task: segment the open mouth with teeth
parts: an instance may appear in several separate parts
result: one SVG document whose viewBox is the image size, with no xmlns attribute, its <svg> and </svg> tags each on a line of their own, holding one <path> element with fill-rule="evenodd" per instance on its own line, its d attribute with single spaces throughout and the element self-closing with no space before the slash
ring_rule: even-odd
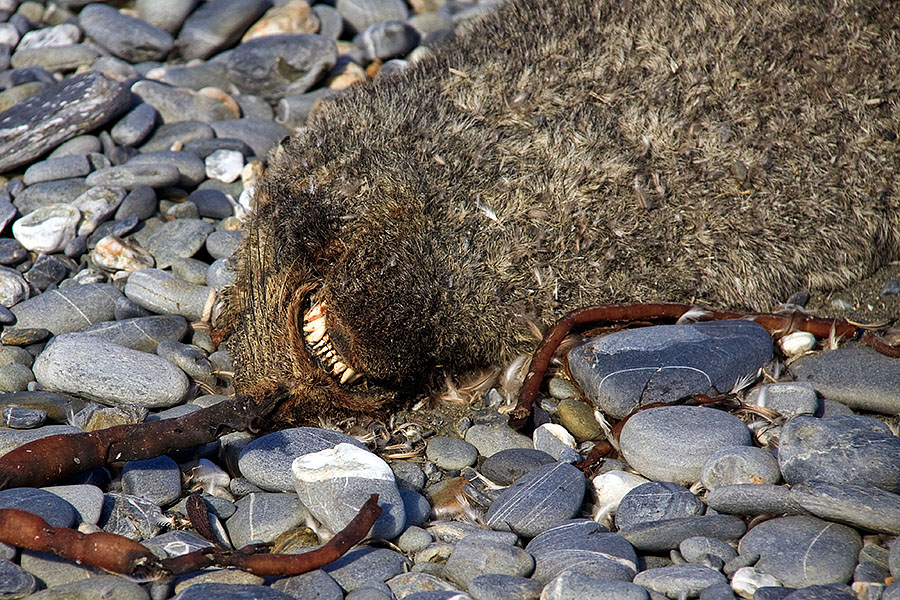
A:
<svg viewBox="0 0 900 600">
<path fill-rule="evenodd" d="M 326 324 L 327 308 L 324 299 L 317 299 L 316 291 L 309 294 L 309 307 L 303 314 L 303 333 L 306 350 L 320 368 L 329 374 L 342 385 L 351 385 L 365 380 L 364 375 L 350 366 L 348 361 L 337 351 L 329 335 Z"/>
</svg>

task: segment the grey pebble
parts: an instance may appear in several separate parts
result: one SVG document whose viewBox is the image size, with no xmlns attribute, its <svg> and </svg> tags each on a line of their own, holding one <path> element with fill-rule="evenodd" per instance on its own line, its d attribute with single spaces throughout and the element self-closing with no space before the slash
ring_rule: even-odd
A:
<svg viewBox="0 0 900 600">
<path fill-rule="evenodd" d="M 639 523 L 619 530 L 619 534 L 626 539 L 637 549 L 643 551 L 667 551 L 678 547 L 682 541 L 690 537 L 701 536 L 725 540 L 737 540 L 746 532 L 746 525 L 740 518 L 729 515 L 703 515 L 698 516 Z"/>
<path fill-rule="evenodd" d="M 76 512 L 78 523 L 96 524 L 100 518 L 104 497 L 102 490 L 96 486 L 84 484 L 62 485 L 46 487 L 42 489 L 58 496 L 72 505 Z"/>
<path fill-rule="evenodd" d="M 178 185 L 185 188 L 193 188 L 206 178 L 204 162 L 191 152 L 160 150 L 158 151 L 144 152 L 131 158 L 126 165 L 167 165 L 174 166 L 179 172 L 181 176 Z"/>
<path fill-rule="evenodd" d="M 0 238 L 0 264 L 5 265 L 13 265 L 18 264 L 25 260 L 28 252 L 17 240 L 10 238 Z"/>
<path fill-rule="evenodd" d="M 465 432 L 465 441 L 475 446 L 481 456 L 490 457 L 500 451 L 515 448 L 533 449 L 533 443 L 531 439 L 505 425 L 494 426 L 482 425 L 474 425 Z"/>
<path fill-rule="evenodd" d="M 183 66 L 167 64 L 153 70 L 152 79 L 162 82 L 174 87 L 183 88 L 198 91 L 207 87 L 213 87 L 223 89 L 230 87 L 229 74 L 224 55 L 219 59 L 214 61 L 198 62 Z"/>
<path fill-rule="evenodd" d="M 25 215 L 49 204 L 70 202 L 89 189 L 83 178 L 68 179 L 40 182 L 29 186 L 15 197 L 13 204 L 21 214 Z"/>
<path fill-rule="evenodd" d="M 548 454 L 538 450 L 527 448 L 511 448 L 494 453 L 485 460 L 481 467 L 482 474 L 498 485 L 509 485 L 530 471 L 542 466 L 556 461 Z"/>
<path fill-rule="evenodd" d="M 125 286 L 125 293 L 128 297 L 139 305 L 156 313 L 165 314 L 181 314 L 192 322 L 201 320 L 212 290 L 205 286 L 198 286 L 183 281 L 168 272 L 157 269 L 144 269 L 130 275 Z"/>
<path fill-rule="evenodd" d="M 49 159 L 75 154 L 86 154 L 101 152 L 102 146 L 97 136 L 84 134 L 74 137 L 62 143 L 53 150 L 47 157 Z"/>
<path fill-rule="evenodd" d="M 750 431 L 742 421 L 729 413 L 709 408 L 686 406 L 662 406 L 641 411 L 632 416 L 621 430 L 620 445 L 621 452 L 630 466 L 648 478 L 690 485 L 699 480 L 702 465 L 713 452 L 722 448 L 751 445 Z"/>
<path fill-rule="evenodd" d="M 260 37 L 238 45 L 229 55 L 228 64 L 232 82 L 242 93 L 260 96 L 272 103 L 284 96 L 307 91 L 335 65 L 337 58 L 337 51 L 333 40 L 313 34 L 283 34 Z"/>
<path fill-rule="evenodd" d="M 7 307 L 11 307 L 28 298 L 29 294 L 29 288 L 28 283 L 18 270 L 7 267 L 0 267 L 0 305 Z"/>
<path fill-rule="evenodd" d="M 408 560 L 402 555 L 394 551 L 382 548 L 358 548 L 349 552 L 342 557 L 322 568 L 346 591 L 350 592 L 368 582 L 375 581 L 383 582 L 407 570 L 409 566 Z"/>
<path fill-rule="evenodd" d="M 807 514 L 806 510 L 795 501 L 787 487 L 779 485 L 763 484 L 733 484 L 720 486 L 710 491 L 706 499 L 708 506 L 716 511 L 723 513 L 745 515 L 772 514 L 790 515 Z"/>
<path fill-rule="evenodd" d="M 364 56 L 369 62 L 377 59 L 384 60 L 405 55 L 419 44 L 421 38 L 419 32 L 413 27 L 404 21 L 392 20 L 373 24 L 353 38 L 354 43 L 363 50 Z"/>
<path fill-rule="evenodd" d="M 335 7 L 352 33 L 360 32 L 377 22 L 392 20 L 402 20 L 407 18 L 409 11 L 404 0 L 337 0 Z"/>
<path fill-rule="evenodd" d="M 436 591 L 445 591 L 456 592 L 457 588 L 445 580 L 430 574 L 418 572 L 400 573 L 399 574 L 387 580 L 387 584 L 397 598 L 405 598 L 417 593 L 422 593 Z"/>
<path fill-rule="evenodd" d="M 465 521 L 432 521 L 427 525 L 427 530 L 435 539 L 445 542 L 455 543 L 465 538 L 478 539 L 509 545 L 514 545 L 518 543 L 518 537 L 515 533 L 509 532 L 493 531 Z"/>
<path fill-rule="evenodd" d="M 644 587 L 625 581 L 618 581 L 593 577 L 578 572 L 566 571 L 555 578 L 544 588 L 542 597 L 546 600 L 579 600 L 591 598 L 602 599 L 631 600 L 650 600 L 648 592 Z"/>
<path fill-rule="evenodd" d="M 172 530 L 161 534 L 145 541 L 142 543 L 153 552 L 158 557 L 163 559 L 175 556 L 179 556 L 193 551 L 212 546 L 211 542 L 190 531 Z"/>
<path fill-rule="evenodd" d="M 772 358 L 772 339 L 764 328 L 751 321 L 731 320 L 703 322 L 685 325 L 665 325 L 620 331 L 594 339 L 569 351 L 568 362 L 572 376 L 596 407 L 615 418 L 623 418 L 639 407 L 656 402 L 671 403 L 685 396 L 730 391 L 737 381 L 756 375 L 757 370 Z"/>
<path fill-rule="evenodd" d="M 536 600 L 540 597 L 543 586 L 538 582 L 525 577 L 491 573 L 477 576 L 469 582 L 468 591 L 476 600 Z"/>
<path fill-rule="evenodd" d="M 787 418 L 805 414 L 810 416 L 819 414 L 821 404 L 816 394 L 815 388 L 809 382 L 778 382 L 756 387 L 747 395 L 746 402 L 774 410 Z"/>
<path fill-rule="evenodd" d="M 181 471 L 173 459 L 167 456 L 160 456 L 152 459 L 126 462 L 122 472 L 122 490 L 126 493 L 149 501 L 160 506 L 166 506 L 176 501 L 181 496 Z"/>
<path fill-rule="evenodd" d="M 282 578 L 273 583 L 271 588 L 287 594 L 292 598 L 300 600 L 343 600 L 344 594 L 340 587 L 331 576 L 320 569 L 299 575 Z"/>
<path fill-rule="evenodd" d="M 32 266 L 25 274 L 24 279 L 30 284 L 32 288 L 42 291 L 60 283 L 72 271 L 78 268 L 63 257 L 59 257 L 50 255 L 38 255 Z"/>
<path fill-rule="evenodd" d="M 15 429 L 31 429 L 42 426 L 46 420 L 47 416 L 47 412 L 41 409 L 36 409 L 13 407 L 7 407 L 2 410 L 2 422 L 3 426 Z M 24 391 L 27 386 L 27 383 L 34 380 L 32 371 L 23 365 L 4 365 L 0 367 L 0 389 L 13 392 L 18 391 Z M 26 370 L 31 377 L 25 381 L 26 385 L 20 385 L 10 386 L 8 382 L 8 376 L 5 369 L 12 366 Z M 14 386 L 17 389 L 9 389 Z"/>
<path fill-rule="evenodd" d="M 124 493 L 105 493 L 101 515 L 98 524 L 107 532 L 125 536 L 134 540 L 141 540 L 153 537 L 160 530 L 160 523 L 164 522 L 162 512 L 158 504 Z"/>
<path fill-rule="evenodd" d="M 189 389 L 189 381 L 182 371 L 173 364 L 155 355 L 130 349 L 88 334 L 73 333 L 56 336 L 36 359 L 34 365 L 34 374 L 44 388 L 70 393 L 86 398 L 114 405 L 135 403 L 148 408 L 168 407 L 183 401 Z"/>
<path fill-rule="evenodd" d="M 210 255 L 215 259 L 227 258 L 233 255 L 237 249 L 243 236 L 242 232 L 238 231 L 216 231 L 209 234 L 206 240 L 206 248 Z"/>
<path fill-rule="evenodd" d="M 417 526 L 409 526 L 394 542 L 400 550 L 406 554 L 415 554 L 424 548 L 434 540 L 429 532 Z"/>
<path fill-rule="evenodd" d="M 844 485 L 814 481 L 802 484 L 791 487 L 791 497 L 801 506 L 813 514 L 827 520 L 848 524 L 862 530 L 883 532 L 896 535 L 900 533 L 900 495 L 888 492 L 877 488 L 854 485 Z"/>
<path fill-rule="evenodd" d="M 87 239 L 87 249 L 94 249 L 99 241 L 108 236 L 113 236 L 121 238 L 134 230 L 138 224 L 138 217 L 135 215 L 131 215 L 123 219 L 119 220 L 107 221 L 100 223 Z"/>
<path fill-rule="evenodd" d="M 703 590 L 699 596 L 700 600 L 735 600 L 736 598 L 731 586 L 727 583 L 710 586 Z M 763 600 L 761 598 L 757 600 Z"/>
<path fill-rule="evenodd" d="M 95 323 L 112 320 L 114 316 L 114 306 L 121 293 L 116 287 L 108 284 L 85 284 L 58 290 L 48 291 L 17 304 L 11 309 L 17 319 L 17 327 L 24 328 L 40 327 L 47 329 L 56 335 L 77 331 Z"/>
<path fill-rule="evenodd" d="M 93 129 L 115 117 L 125 110 L 130 102 L 130 94 L 124 86 L 94 71 L 80 74 L 50 85 L 1 114 L 0 126 L 0 173 L 30 162 L 67 139 Z"/>
<path fill-rule="evenodd" d="M 29 600 L 94 600 L 98 598 L 114 598 L 118 600 L 149 600 L 149 595 L 141 586 L 120 576 L 98 574 L 81 580 L 58 585 L 38 592 L 29 596 Z"/>
<path fill-rule="evenodd" d="M 157 112 L 153 106 L 145 103 L 140 103 L 120 119 L 110 130 L 111 137 L 117 144 L 125 146 L 135 146 L 143 142 L 156 126 Z"/>
<path fill-rule="evenodd" d="M 209 267 L 206 273 L 206 284 L 213 289 L 220 291 L 235 283 L 237 276 L 234 261 L 228 258 L 221 258 L 214 261 Z"/>
<path fill-rule="evenodd" d="M 213 231 L 214 227 L 210 224 L 198 219 L 177 219 L 166 223 L 151 233 L 144 246 L 154 257 L 158 268 L 163 269 L 169 267 L 175 259 L 193 256 L 204 244 L 207 238 Z"/>
<path fill-rule="evenodd" d="M 78 26 L 72 23 L 65 23 L 60 25 L 38 29 L 34 29 L 23 34 L 17 46 L 17 49 L 33 49 L 47 47 L 64 47 L 72 45 L 80 41 L 81 37 L 81 31 Z"/>
<path fill-rule="evenodd" d="M 320 24 L 318 34 L 329 39 L 337 40 L 340 36 L 343 29 L 343 20 L 340 14 L 334 7 L 324 4 L 316 4 L 312 6 L 313 13 L 316 15 Z"/>
<path fill-rule="evenodd" d="M 7 225 L 15 219 L 17 211 L 14 205 L 9 201 L 8 197 L 0 197 L 0 231 L 5 229 Z"/>
<path fill-rule="evenodd" d="M 159 356 L 175 364 L 196 381 L 203 382 L 212 385 L 216 382 L 212 372 L 212 366 L 204 354 L 195 348 L 171 339 L 164 339 L 159 342 L 156 351 Z"/>
<path fill-rule="evenodd" d="M 641 523 L 695 516 L 703 514 L 705 508 L 701 500 L 686 488 L 671 482 L 650 482 L 638 486 L 630 490 L 622 499 L 619 504 L 615 519 L 616 526 L 621 529 Z"/>
<path fill-rule="evenodd" d="M 405 461 L 397 461 L 389 464 L 395 476 L 396 483 L 401 491 L 407 489 L 418 492 L 422 491 L 426 482 L 426 477 L 421 467 L 413 463 Z"/>
<path fill-rule="evenodd" d="M 138 0 L 135 4 L 139 18 L 174 35 L 187 17 L 197 4 L 199 0 Z"/>
<path fill-rule="evenodd" d="M 48 524 L 54 527 L 71 527 L 76 521 L 76 511 L 70 503 L 53 493 L 41 489 L 26 487 L 0 490 L 0 508 L 8 509 L 13 508 L 28 511 L 43 518 Z"/>
<path fill-rule="evenodd" d="M 786 587 L 804 587 L 810 585 L 847 582 L 852 576 L 862 544 L 859 533 L 847 526 L 827 522 L 811 516 L 790 516 L 771 519 L 759 524 L 748 532 L 741 540 L 739 547 L 740 554 L 757 554 L 761 556 L 755 567 L 781 580 Z"/>
<path fill-rule="evenodd" d="M 478 451 L 473 445 L 458 438 L 443 436 L 435 436 L 428 440 L 426 448 L 426 457 L 434 462 L 443 469 L 461 469 L 474 464 L 478 457 Z"/>
<path fill-rule="evenodd" d="M 55 588 L 79 581 L 98 573 L 98 570 L 78 564 L 73 561 L 61 558 L 48 552 L 36 552 L 22 549 L 19 562 L 21 567 L 33 575 L 38 581 L 39 587 L 46 587 Z M 71 596 L 60 594 L 60 600 L 69 598 Z M 46 590 L 37 594 L 44 593 L 50 590 Z"/>
<path fill-rule="evenodd" d="M 502 492 L 493 503 L 485 516 L 485 522 L 493 529 L 514 532 L 525 537 L 533 537 L 556 524 L 574 517 L 580 508 L 584 497 L 585 481 L 583 474 L 573 466 L 565 463 L 555 463 L 539 467 L 529 472 Z"/>
<path fill-rule="evenodd" d="M 392 592 L 384 583 L 374 582 L 368 582 L 363 585 L 353 590 L 345 596 L 345 600 L 394 600 Z"/>
<path fill-rule="evenodd" d="M 701 565 L 687 563 L 672 566 L 650 569 L 638 573 L 634 578 L 634 583 L 666 595 L 668 597 L 678 597 L 682 595 L 689 597 L 699 596 L 703 589 L 715 585 L 726 583 L 726 577 L 712 568 Z"/>
<path fill-rule="evenodd" d="M 236 512 L 226 521 L 225 525 L 232 542 L 237 549 L 253 542 L 270 542 L 280 535 L 304 523 L 307 517 L 307 513 L 296 494 L 284 493 L 254 493 L 243 497 L 235 503 Z"/>
<path fill-rule="evenodd" d="M 182 57 L 186 59 L 199 58 L 207 58 L 217 51 L 229 46 L 239 39 L 248 28 L 261 16 L 271 4 L 265 0 L 217 0 L 217 3 L 204 3 L 186 19 L 176 40 Z"/>
<path fill-rule="evenodd" d="M 196 220 L 200 218 L 199 210 L 197 209 L 196 205 L 189 201 L 171 203 L 173 204 L 166 209 L 166 215 L 176 219 L 192 219 Z M 161 209 L 166 205 L 167 201 L 163 201 L 161 204 Z"/>
<path fill-rule="evenodd" d="M 893 435 L 885 424 L 873 418 L 853 415 L 824 418 L 798 417 L 790 420 L 783 426 L 780 438 L 778 460 L 785 482 L 793 485 L 815 480 L 838 484 L 875 486 L 892 493 L 900 493 L 900 438 Z"/>
<path fill-rule="evenodd" d="M 105 168 L 93 172 L 85 180 L 90 186 L 117 186 L 130 190 L 140 185 L 147 185 L 155 188 L 175 185 L 180 181 L 181 175 L 177 168 L 170 165 L 145 164 L 147 165 L 122 165 Z"/>
<path fill-rule="evenodd" d="M 37 589 L 37 583 L 35 577 L 14 563 L 9 560 L 4 559 L 0 559 L 0 597 L 11 599 L 18 598 L 22 598 L 31 594 Z"/>
<path fill-rule="evenodd" d="M 19 364 L 9 364 L 0 366 L 0 391 L 7 392 L 16 392 L 25 391 L 30 383 L 35 380 L 34 374 L 30 368 Z M 22 428 L 30 428 L 41 425 L 42 420 L 36 415 L 30 415 L 28 418 L 23 415 L 13 416 L 13 421 Z"/>
<path fill-rule="evenodd" d="M 701 468 L 700 481 L 709 490 L 725 485 L 742 484 L 776 484 L 780 481 L 781 477 L 777 459 L 770 451 L 753 446 L 736 446 L 718 450 L 709 456 Z"/>
<path fill-rule="evenodd" d="M 535 559 L 535 571 L 532 578 L 542 583 L 546 584 L 564 572 L 573 572 L 608 580 L 631 581 L 637 570 L 638 557 L 630 543 L 622 537 L 609 531 L 604 527 L 588 519 L 577 519 L 560 524 L 543 532 L 531 540 L 525 548 Z"/>
<path fill-rule="evenodd" d="M 218 150 L 231 150 L 239 152 L 245 159 L 254 156 L 253 150 L 242 140 L 234 138 L 213 138 L 196 140 L 186 143 L 183 149 L 192 153 L 204 160 L 213 153 Z M 244 95 L 236 95 L 236 99 L 240 101 L 245 101 L 249 98 L 257 98 L 259 97 Z M 269 110 L 271 114 L 271 108 Z"/>
<path fill-rule="evenodd" d="M 802 357 L 791 363 L 789 370 L 796 380 L 810 382 L 817 392 L 824 397 L 840 402 L 853 409 L 871 411 L 887 414 L 900 414 L 900 362 L 866 346 L 843 346 L 835 350 Z"/>
<path fill-rule="evenodd" d="M 231 600 L 294 600 L 293 597 L 269 587 L 261 585 L 243 584 L 233 584 L 213 582 L 206 582 L 192 585 L 186 588 L 173 597 L 173 600 L 208 600 L 220 598 Z"/>
<path fill-rule="evenodd" d="M 286 136 L 291 135 L 292 131 L 282 125 L 269 120 L 253 118 L 241 118 L 214 122 L 211 125 L 217 137 L 224 138 L 235 138 L 244 140 L 252 149 L 256 156 L 263 157 L 267 156 L 269 151 L 274 147 Z"/>
<path fill-rule="evenodd" d="M 365 449 L 364 445 L 351 437 L 335 431 L 308 427 L 285 429 L 262 436 L 249 443 L 240 453 L 238 465 L 241 474 L 254 484 L 263 489 L 274 491 L 294 491 L 294 482 L 290 466 L 296 457 L 330 448 L 342 443 L 349 443 Z"/>
<path fill-rule="evenodd" d="M 90 4 L 79 13 L 79 23 L 85 33 L 116 56 L 132 63 L 153 60 L 164 59 L 174 47 L 174 40 L 169 33 L 144 21 L 130 16 L 111 7 L 101 4 Z"/>
<path fill-rule="evenodd" d="M 679 551 L 686 561 L 696 563 L 703 561 L 708 556 L 713 556 L 721 559 L 724 564 L 738 556 L 736 550 L 729 544 L 721 540 L 703 536 L 693 536 L 682 541 L 678 547 Z"/>
<path fill-rule="evenodd" d="M 175 144 L 186 144 L 192 141 L 197 140 L 214 138 L 215 134 L 210 125 L 205 122 L 194 120 L 185 120 L 171 123 L 166 123 L 157 127 L 148 140 L 144 142 L 140 149 L 144 152 L 163 150 L 171 150 Z"/>
<path fill-rule="evenodd" d="M 153 216 L 157 209 L 157 199 L 155 191 L 151 186 L 145 185 L 137 185 L 131 189 L 123 200 L 116 212 L 114 218 L 117 220 L 123 221 L 131 217 L 135 217 L 139 220 L 143 220 Z"/>
<path fill-rule="evenodd" d="M 339 95 L 341 91 L 328 88 L 321 87 L 305 93 L 287 95 L 279 100 L 275 110 L 277 122 L 289 127 L 299 127 L 305 125 L 310 115 L 320 107 L 321 103 Z"/>
<path fill-rule="evenodd" d="M 234 207 L 225 194 L 218 190 L 208 189 L 194 190 L 188 197 L 188 200 L 193 202 L 197 207 L 201 217 L 207 217 L 217 219 L 223 219 L 234 215 Z"/>
<path fill-rule="evenodd" d="M 51 71 L 68 71 L 90 66 L 100 54 L 100 49 L 93 44 L 74 44 L 64 47 L 50 47 L 19 49 L 10 57 L 10 66 L 16 68 L 39 67 Z"/>
<path fill-rule="evenodd" d="M 196 285 L 206 285 L 207 274 L 210 265 L 200 260 L 189 258 L 176 258 L 171 265 L 172 273 L 180 279 Z"/>
<path fill-rule="evenodd" d="M 121 296 L 116 302 L 114 308 L 114 316 L 117 321 L 126 321 L 126 320 L 146 317 L 154 315 L 150 311 L 144 308 L 125 296 Z M 119 341 L 111 340 L 124 345 L 130 347 L 130 343 L 123 343 Z M 155 345 L 153 351 L 155 353 Z"/>
<path fill-rule="evenodd" d="M 121 187 L 96 186 L 89 189 L 72 201 L 71 205 L 81 211 L 82 219 L 77 231 L 79 236 L 86 236 L 93 232 L 99 224 L 108 218 L 118 207 L 126 195 L 125 189 Z"/>
<path fill-rule="evenodd" d="M 73 154 L 57 158 L 52 158 L 34 163 L 24 172 L 23 180 L 26 186 L 41 182 L 83 177 L 93 170 L 86 154 Z"/>
<path fill-rule="evenodd" d="M 422 525 L 428 522 L 432 511 L 432 507 L 429 501 L 421 494 L 412 490 L 406 489 L 399 489 L 399 493 L 403 503 L 406 519 L 406 525 Z"/>
</svg>

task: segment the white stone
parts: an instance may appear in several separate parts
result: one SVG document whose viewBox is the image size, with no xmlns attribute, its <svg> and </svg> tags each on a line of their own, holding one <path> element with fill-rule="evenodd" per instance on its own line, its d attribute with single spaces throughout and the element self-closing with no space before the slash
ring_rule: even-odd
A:
<svg viewBox="0 0 900 600">
<path fill-rule="evenodd" d="M 120 187 L 97 186 L 91 188 L 73 200 L 70 204 L 79 210 L 82 215 L 82 220 L 78 228 L 78 235 L 88 235 L 111 214 L 115 211 L 126 195 L 125 189 Z"/>
<path fill-rule="evenodd" d="M 211 153 L 205 160 L 206 177 L 228 183 L 234 182 L 241 174 L 244 164 L 244 159 L 241 152 L 233 150 L 220 149 Z"/>
<path fill-rule="evenodd" d="M 52 253 L 62 250 L 76 235 L 76 229 L 81 217 L 80 211 L 76 208 L 67 204 L 49 204 L 37 209 L 13 223 L 12 229 L 13 235 L 27 250 L 35 252 Z"/>
<path fill-rule="evenodd" d="M 19 41 L 20 35 L 15 26 L 9 23 L 0 23 L 0 44 L 2 44 L 14 48 Z"/>
<path fill-rule="evenodd" d="M 566 447 L 574 449 L 576 445 L 576 440 L 563 426 L 551 423 L 547 423 L 540 426 L 533 434 L 533 440 L 537 441 L 538 430 L 543 430 L 559 440 Z"/>
<path fill-rule="evenodd" d="M 23 35 L 17 47 L 17 50 L 30 48 L 31 49 L 54 47 L 63 47 L 72 45 L 78 42 L 81 35 L 81 31 L 78 26 L 72 23 L 65 23 L 57 26 L 32 30 Z"/>
<path fill-rule="evenodd" d="M 96 265 L 102 268 L 115 271 L 137 271 L 154 266 L 154 260 L 151 254 L 138 246 L 125 241 L 118 237 L 110 235 L 100 239 L 90 254 L 91 258 Z"/>
<path fill-rule="evenodd" d="M 299 457 L 294 460 L 291 467 L 295 478 L 299 481 L 307 483 L 313 483 L 325 481 L 332 479 L 337 475 L 348 478 L 353 477 L 394 481 L 394 475 L 388 464 L 373 453 L 348 443 L 341 443 L 333 448 L 307 454 Z"/>
<path fill-rule="evenodd" d="M 782 337 L 779 341 L 780 346 L 785 355 L 792 357 L 801 355 L 813 349 L 816 345 L 816 339 L 810 332 L 795 332 Z"/>
<path fill-rule="evenodd" d="M 622 499 L 629 492 L 638 486 L 651 481 L 641 476 L 619 470 L 612 470 L 605 473 L 598 475 L 592 479 L 592 492 L 594 499 L 593 520 L 611 527 L 613 518 Z"/>
<path fill-rule="evenodd" d="M 0 304 L 8 308 L 29 297 L 29 286 L 21 274 L 14 269 L 7 267 L 0 267 Z"/>
<path fill-rule="evenodd" d="M 732 577 L 731 584 L 733 591 L 743 598 L 753 598 L 755 591 L 761 587 L 782 587 L 782 583 L 774 577 L 754 567 L 744 567 L 737 570 Z"/>
</svg>

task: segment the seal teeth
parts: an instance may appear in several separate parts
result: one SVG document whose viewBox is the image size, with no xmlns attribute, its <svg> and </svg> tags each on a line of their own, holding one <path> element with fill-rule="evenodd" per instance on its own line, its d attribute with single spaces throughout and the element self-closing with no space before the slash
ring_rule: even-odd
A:
<svg viewBox="0 0 900 600">
<path fill-rule="evenodd" d="M 341 384 L 346 384 L 352 379 L 358 378 L 358 374 L 350 367 L 346 367 L 341 376 L 340 381 Z"/>
<path fill-rule="evenodd" d="M 340 374 L 345 371 L 347 367 L 344 363 L 339 361 L 335 361 L 332 366 L 332 374 L 336 376 Z"/>
<path fill-rule="evenodd" d="M 305 319 L 308 323 L 319 319 L 324 318 L 325 312 L 325 305 L 324 300 L 316 303 L 306 312 Z"/>
</svg>

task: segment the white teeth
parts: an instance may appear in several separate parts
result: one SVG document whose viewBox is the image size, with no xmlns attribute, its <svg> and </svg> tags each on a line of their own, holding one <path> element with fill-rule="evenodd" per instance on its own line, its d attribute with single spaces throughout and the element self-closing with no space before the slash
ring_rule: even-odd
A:
<svg viewBox="0 0 900 600">
<path fill-rule="evenodd" d="M 303 326 L 304 338 L 311 348 L 311 354 L 317 357 L 326 370 L 330 370 L 332 377 L 339 377 L 340 384 L 354 383 L 362 378 L 362 374 L 357 372 L 343 362 L 341 356 L 335 351 L 330 342 L 326 327 L 326 307 L 324 301 L 316 302 L 314 296 L 311 300 L 311 306 L 303 316 L 304 325 Z"/>
<path fill-rule="evenodd" d="M 315 327 L 310 329 L 308 334 L 305 339 L 308 343 L 313 344 L 320 341 L 326 334 L 326 330 L 325 326 L 324 319 L 319 320 Z M 306 327 L 303 328 L 306 330 Z"/>
<path fill-rule="evenodd" d="M 343 372 L 340 379 L 340 383 L 343 384 L 347 383 L 351 378 L 357 375 L 355 371 L 351 367 L 347 367 Z"/>
<path fill-rule="evenodd" d="M 325 311 L 325 306 L 324 302 L 318 302 L 309 309 L 305 316 L 305 321 L 311 322 L 324 317 Z"/>
<path fill-rule="evenodd" d="M 324 328 L 325 324 L 325 318 L 326 317 L 322 316 L 313 320 L 307 320 L 302 329 L 306 332 L 311 332 L 315 330 L 320 328 Z"/>
<path fill-rule="evenodd" d="M 337 361 L 332 366 L 332 373 L 336 376 L 346 370 L 347 366 L 343 362 Z"/>
</svg>

